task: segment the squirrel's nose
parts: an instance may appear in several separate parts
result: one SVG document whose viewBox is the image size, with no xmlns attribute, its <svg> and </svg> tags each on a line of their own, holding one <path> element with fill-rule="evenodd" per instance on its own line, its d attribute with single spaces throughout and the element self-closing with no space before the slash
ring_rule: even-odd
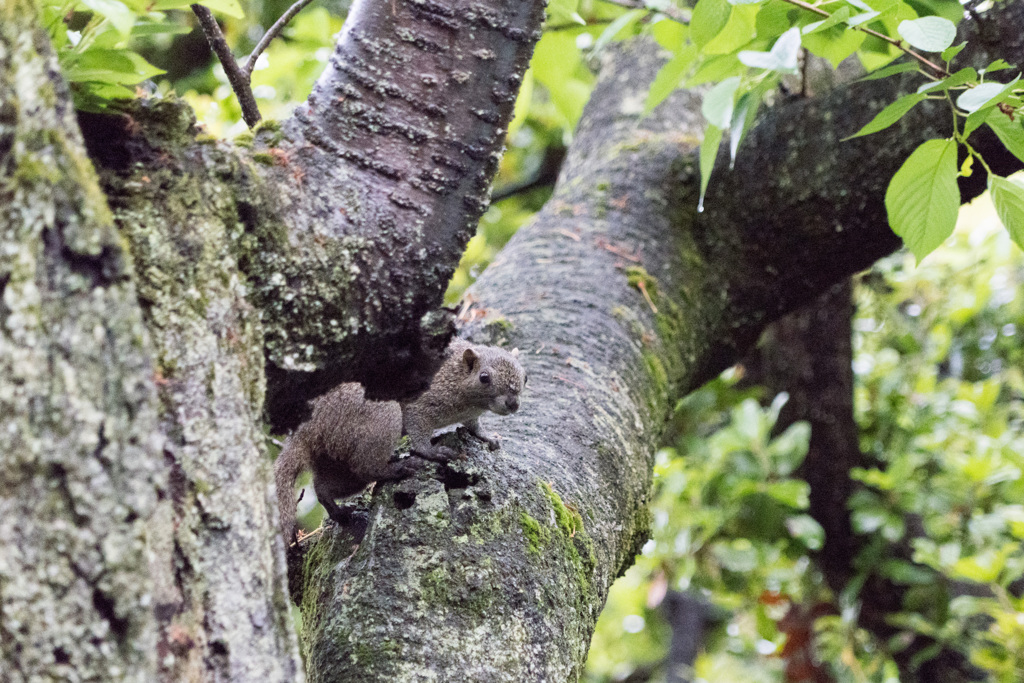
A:
<svg viewBox="0 0 1024 683">
<path fill-rule="evenodd" d="M 519 401 L 517 397 L 513 396 L 508 396 L 505 401 L 506 407 L 513 413 L 517 411 L 519 406 Z"/>
</svg>

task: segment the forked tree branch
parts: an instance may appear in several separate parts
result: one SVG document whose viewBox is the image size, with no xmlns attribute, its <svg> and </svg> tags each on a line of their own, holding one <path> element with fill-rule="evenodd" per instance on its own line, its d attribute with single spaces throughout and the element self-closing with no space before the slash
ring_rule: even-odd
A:
<svg viewBox="0 0 1024 683">
<path fill-rule="evenodd" d="M 280 34 L 283 29 L 294 16 L 314 0 L 298 0 L 268 29 L 253 50 L 241 68 L 247 79 L 251 78 L 251 74 L 258 58 L 267 47 L 273 38 Z"/>
<path fill-rule="evenodd" d="M 271 41 L 279 34 L 292 18 L 314 0 L 298 0 L 269 28 L 242 65 L 235 59 L 225 37 L 211 11 L 203 5 L 193 3 L 190 7 L 196 16 L 211 48 L 217 56 L 223 67 L 229 83 L 239 102 L 244 120 L 251 130 L 262 118 L 251 87 L 251 75 L 258 57 L 263 53 Z"/>
</svg>

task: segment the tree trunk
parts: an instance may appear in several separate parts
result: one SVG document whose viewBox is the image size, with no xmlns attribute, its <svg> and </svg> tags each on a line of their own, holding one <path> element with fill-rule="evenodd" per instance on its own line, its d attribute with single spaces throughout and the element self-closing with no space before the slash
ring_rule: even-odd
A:
<svg viewBox="0 0 1024 683">
<path fill-rule="evenodd" d="M 37 28 L 31 3 L 27 0 L 0 5 L 0 424 L 0 666 L 5 680 L 151 680 L 155 668 L 152 587 L 147 567 L 147 528 L 157 503 L 157 488 L 163 480 L 152 364 L 130 263 L 98 186 L 68 105 L 70 98 L 44 34 Z"/>
</svg>

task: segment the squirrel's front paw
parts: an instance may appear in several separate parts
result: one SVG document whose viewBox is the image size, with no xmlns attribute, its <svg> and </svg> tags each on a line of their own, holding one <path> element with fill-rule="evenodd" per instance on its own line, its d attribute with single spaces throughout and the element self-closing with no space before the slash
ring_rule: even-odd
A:
<svg viewBox="0 0 1024 683">
<path fill-rule="evenodd" d="M 490 451 L 494 451 L 500 449 L 500 440 L 496 437 L 490 437 L 477 430 L 464 426 L 460 426 L 457 430 L 458 434 L 463 437 L 467 434 L 485 443 Z"/>
<path fill-rule="evenodd" d="M 437 462 L 447 462 L 456 459 L 465 459 L 465 455 L 449 447 L 441 445 L 434 445 L 428 449 L 414 450 L 413 453 L 425 459 Z"/>
<path fill-rule="evenodd" d="M 395 463 L 395 470 L 396 478 L 406 478 L 414 475 L 421 471 L 425 465 L 419 458 L 406 457 L 400 460 Z"/>
</svg>

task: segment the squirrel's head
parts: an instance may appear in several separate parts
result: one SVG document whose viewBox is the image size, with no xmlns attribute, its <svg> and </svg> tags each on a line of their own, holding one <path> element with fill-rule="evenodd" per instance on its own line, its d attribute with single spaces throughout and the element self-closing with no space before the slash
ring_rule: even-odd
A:
<svg viewBox="0 0 1024 683">
<path fill-rule="evenodd" d="M 464 387 L 474 396 L 475 404 L 500 415 L 507 415 L 517 411 L 520 403 L 520 395 L 527 383 L 527 374 L 518 360 L 518 348 L 509 352 L 499 348 L 475 346 L 466 348 L 462 353 L 462 366 L 466 373 Z"/>
</svg>

